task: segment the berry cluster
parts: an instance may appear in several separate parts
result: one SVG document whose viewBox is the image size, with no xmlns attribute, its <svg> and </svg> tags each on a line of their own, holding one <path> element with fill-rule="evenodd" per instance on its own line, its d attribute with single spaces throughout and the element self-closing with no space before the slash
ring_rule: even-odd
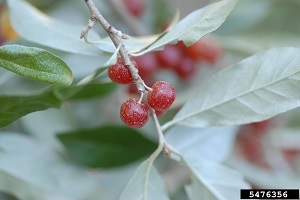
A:
<svg viewBox="0 0 300 200">
<path fill-rule="evenodd" d="M 147 122 L 149 118 L 150 114 L 150 107 L 153 108 L 158 116 L 162 114 L 168 110 L 174 101 L 176 94 L 175 88 L 170 84 L 164 81 L 158 81 L 150 88 L 146 88 L 147 98 L 146 102 L 142 102 L 142 99 L 138 100 L 134 99 L 127 99 L 121 106 L 120 113 L 120 117 L 123 122 L 132 127 L 137 128 L 143 127 Z M 113 65 L 108 68 L 108 75 L 110 79 L 114 82 L 121 84 L 128 84 L 133 82 L 132 77 L 130 71 L 124 63 L 120 57 L 117 58 L 117 63 Z M 137 63 L 133 62 L 137 69 Z"/>
<path fill-rule="evenodd" d="M 151 52 L 135 58 L 136 63 L 139 67 L 139 73 L 145 82 L 150 85 L 154 83 L 155 77 L 155 72 L 161 69 L 173 71 L 181 80 L 186 81 L 190 79 L 195 74 L 200 62 L 205 62 L 209 64 L 215 63 L 219 58 L 221 54 L 221 49 L 215 42 L 210 39 L 205 37 L 197 42 L 193 45 L 187 48 L 182 41 L 181 41 L 174 45 L 169 45 L 165 46 L 164 50 L 156 52 Z M 135 93 L 137 92 L 134 84 L 131 84 L 128 89 L 129 93 Z"/>
</svg>

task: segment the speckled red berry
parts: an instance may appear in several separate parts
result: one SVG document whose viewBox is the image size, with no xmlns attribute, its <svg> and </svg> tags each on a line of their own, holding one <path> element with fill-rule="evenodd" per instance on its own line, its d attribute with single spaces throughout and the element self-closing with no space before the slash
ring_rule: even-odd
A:
<svg viewBox="0 0 300 200">
<path fill-rule="evenodd" d="M 147 122 L 149 118 L 150 114 L 150 111 L 149 106 L 143 103 L 139 103 L 138 100 L 134 99 L 128 99 L 121 105 L 120 112 L 120 117 L 123 122 L 129 126 L 133 127 L 134 128 L 140 128 L 144 126 Z"/>
<path fill-rule="evenodd" d="M 152 87 L 152 91 L 149 92 L 147 97 L 148 103 L 154 110 L 159 111 L 164 111 L 168 109 L 172 104 L 174 102 L 176 95 L 175 87 L 167 82 L 163 81 L 157 81 Z"/>
<path fill-rule="evenodd" d="M 116 83 L 123 84 L 128 84 L 132 82 L 132 77 L 129 69 L 124 64 L 120 56 L 119 58 L 118 56 L 117 63 L 113 65 L 108 68 L 108 75 L 111 80 Z"/>
</svg>

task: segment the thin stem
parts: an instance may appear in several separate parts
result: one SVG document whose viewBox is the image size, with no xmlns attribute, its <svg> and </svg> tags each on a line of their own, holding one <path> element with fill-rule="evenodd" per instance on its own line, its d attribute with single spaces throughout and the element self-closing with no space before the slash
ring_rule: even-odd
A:
<svg viewBox="0 0 300 200">
<path fill-rule="evenodd" d="M 148 87 L 145 83 L 146 82 L 141 83 L 143 84 L 146 90 L 151 91 L 152 91 L 152 88 Z"/>
<path fill-rule="evenodd" d="M 163 133 L 161 130 L 161 128 L 154 110 L 155 109 L 151 109 L 151 116 L 157 130 L 157 134 L 159 142 L 159 144 L 157 148 L 151 155 L 148 160 L 148 165 L 146 170 L 145 179 L 143 187 L 143 191 L 147 194 L 148 182 L 151 170 L 152 167 L 155 160 L 164 148 L 165 144 L 165 141 Z M 144 199 L 148 198 L 147 197 L 147 196 L 148 195 L 144 195 Z"/>
<path fill-rule="evenodd" d="M 159 143 L 162 143 L 163 145 L 163 150 L 165 154 L 166 157 L 170 158 L 171 154 L 172 153 L 174 152 L 176 154 L 180 154 L 169 144 L 168 143 L 165 138 L 160 124 L 158 120 L 157 116 L 154 109 L 151 109 L 151 116 L 155 125 L 159 138 Z"/>
<path fill-rule="evenodd" d="M 159 122 L 156 114 L 154 109 L 151 108 L 151 116 L 156 128 L 158 136 L 159 142 L 164 144 L 165 142 L 165 138 L 163 133 Z"/>
<path fill-rule="evenodd" d="M 142 101 L 144 96 L 144 93 L 142 91 L 140 94 L 140 97 L 138 101 L 139 105 Z"/>
<path fill-rule="evenodd" d="M 80 37 L 80 39 L 84 38 L 88 33 L 91 28 L 96 24 L 96 19 L 94 17 L 90 17 L 92 18 L 90 19 L 88 24 L 82 31 Z"/>
</svg>

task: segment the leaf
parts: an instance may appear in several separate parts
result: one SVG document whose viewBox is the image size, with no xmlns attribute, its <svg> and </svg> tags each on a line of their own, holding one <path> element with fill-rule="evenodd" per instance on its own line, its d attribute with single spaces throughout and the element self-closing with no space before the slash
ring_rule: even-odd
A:
<svg viewBox="0 0 300 200">
<path fill-rule="evenodd" d="M 236 131 L 236 127 L 212 127 L 203 129 L 180 126 L 176 126 L 168 131 L 166 139 L 181 155 L 181 158 L 190 169 L 192 172 L 192 183 L 185 187 L 190 200 L 206 199 L 219 200 L 238 199 L 239 191 L 242 188 L 249 188 L 249 186 L 238 173 L 218 163 L 225 161 L 231 153 L 235 141 Z"/>
<path fill-rule="evenodd" d="M 232 10 L 237 2 L 237 0 L 223 0 L 216 3 L 207 6 L 197 10 L 190 14 L 178 23 L 175 25 L 170 27 L 167 32 L 162 32 L 161 34 L 139 37 L 133 37 L 127 40 L 124 40 L 124 44 L 132 56 L 139 56 L 151 51 L 156 50 L 161 48 L 167 44 L 171 43 L 175 43 L 176 41 L 183 40 L 185 44 L 189 46 L 193 44 L 205 35 L 215 30 L 220 27 Z M 112 53 L 116 50 L 109 38 L 105 38 L 98 41 L 90 42 L 99 49 L 107 51 Z M 176 22 L 178 15 L 175 15 L 173 22 Z"/>
<path fill-rule="evenodd" d="M 215 30 L 220 27 L 235 6 L 238 0 L 223 0 L 216 3 L 211 4 L 207 6 L 197 10 L 193 12 L 186 17 L 177 24 L 168 32 L 144 50 L 133 55 L 137 55 L 135 56 L 141 55 L 159 48 L 169 43 L 174 43 L 181 40 L 188 46 L 192 45 L 205 35 Z"/>
<path fill-rule="evenodd" d="M 100 40 L 99 36 L 98 36 L 92 32 L 88 36 L 93 38 L 91 39 L 98 42 L 92 42 L 96 49 L 80 40 L 78 35 L 83 27 L 79 27 L 58 21 L 51 18 L 35 9 L 34 7 L 22 0 L 8 0 L 8 3 L 10 11 L 10 17 L 13 25 L 17 32 L 24 38 L 30 41 L 57 49 L 73 53 L 88 55 L 99 55 L 102 53 L 108 52 L 113 53 L 115 49 L 114 45 L 108 37 Z M 197 41 L 206 34 L 211 32 L 219 28 L 236 4 L 237 0 L 224 0 L 210 5 L 200 9 L 192 13 L 176 25 L 168 32 L 150 36 L 136 37 L 123 41 L 131 55 L 141 55 L 154 50 L 160 48 L 169 43 L 174 43 L 178 40 L 183 40 L 187 45 L 191 45 Z M 35 27 L 29 30 L 28 27 Z M 98 47 L 101 51 L 97 50 Z"/>
<path fill-rule="evenodd" d="M 276 48 L 252 56 L 236 64 L 221 71 L 213 77 L 200 88 L 196 95 L 187 102 L 171 121 L 163 126 L 164 130 L 177 123 L 188 126 L 196 127 L 217 126 L 244 124 L 264 120 L 297 107 L 300 105 L 300 89 L 299 85 L 300 75 L 300 49 L 294 48 Z"/>
<path fill-rule="evenodd" d="M 107 192 L 104 188 L 106 183 L 101 183 L 99 175 L 99 172 L 93 171 L 93 173 L 61 159 L 57 152 L 50 148 L 47 143 L 42 143 L 42 142 L 23 135 L 11 132 L 1 132 L 0 137 L 0 153 L 1 157 L 0 162 L 0 191 L 3 191 L 12 194 L 21 200 L 62 200 L 95 199 L 103 199 L 108 200 L 107 196 Z"/>
<path fill-rule="evenodd" d="M 73 86 L 65 88 L 62 88 L 54 90 L 54 92 L 55 96 L 59 98 L 61 101 L 72 100 L 76 100 L 91 99 L 91 98 L 103 96 L 107 94 L 116 88 L 116 84 L 110 83 L 89 83 L 91 84 L 87 84 L 78 86 Z"/>
<path fill-rule="evenodd" d="M 240 199 L 240 189 L 251 189 L 250 185 L 244 181 L 243 177 L 237 172 L 225 166 L 218 163 L 207 161 L 202 161 L 197 158 L 187 157 L 187 163 L 193 173 L 191 185 L 186 186 L 186 190 L 190 200 L 194 200 L 203 199 L 217 200 Z"/>
<path fill-rule="evenodd" d="M 5 126 L 26 115 L 38 111 L 45 110 L 49 108 L 56 108 L 60 107 L 61 103 L 68 100 L 78 100 L 102 96 L 113 90 L 115 88 L 115 84 L 109 83 L 94 83 L 85 85 L 77 86 L 73 86 L 65 88 L 60 88 L 52 87 L 40 94 L 31 96 L 0 96 L 0 127 Z"/>
<path fill-rule="evenodd" d="M 30 133 L 30 136 L 37 139 L 41 142 L 45 142 L 49 146 L 56 150 L 60 151 L 64 151 L 63 145 L 57 140 L 56 133 L 71 129 L 77 126 L 78 121 L 72 119 L 69 115 L 73 115 L 72 111 L 71 114 L 69 109 L 63 106 L 61 109 L 49 109 L 42 112 L 35 112 L 20 119 L 20 123 L 22 124 L 22 128 L 26 133 Z"/>
<path fill-rule="evenodd" d="M 155 167 L 152 166 L 150 159 L 148 159 L 142 163 L 138 168 L 131 179 L 129 181 L 127 185 L 121 195 L 120 200 L 169 200 L 163 181 Z M 149 169 L 149 167 L 151 167 L 149 176 L 147 176 L 147 172 Z"/>
<path fill-rule="evenodd" d="M 157 145 L 143 136 L 139 132 L 134 129 L 128 127 L 120 126 L 103 126 L 98 128 L 86 130 L 80 130 L 72 132 L 57 135 L 58 138 L 64 145 L 73 158 L 81 164 L 96 168 L 97 167 L 107 168 L 114 167 L 127 164 L 143 157 L 152 153 L 155 149 Z"/>
<path fill-rule="evenodd" d="M 91 45 L 87 45 L 83 40 L 80 40 L 79 36 L 83 28 L 84 27 L 73 25 L 56 20 L 48 16 L 41 12 L 31 5 L 25 1 L 21 0 L 7 0 L 10 14 L 10 19 L 15 30 L 24 38 L 28 40 L 42 45 L 69 52 L 74 53 L 86 55 L 100 55 L 102 52 L 95 48 Z M 99 39 L 99 37 L 92 29 L 89 34 L 89 35 L 95 39 Z"/>
<path fill-rule="evenodd" d="M 70 85 L 72 82 L 72 73 L 65 62 L 61 59 L 50 53 L 42 49 L 31 47 L 27 47 L 19 45 L 8 45 L 0 47 L 0 66 L 4 68 L 20 75 L 40 81 L 58 85 Z"/>
<path fill-rule="evenodd" d="M 184 126 L 176 126 L 166 132 L 166 139 L 171 146 L 172 146 L 184 156 L 197 156 L 198 159 L 208 160 L 216 162 L 221 162 L 225 161 L 232 152 L 232 149 L 234 145 L 237 132 L 236 131 L 237 128 L 232 126 L 224 127 L 195 128 L 188 127 Z"/>
<path fill-rule="evenodd" d="M 24 97 L 22 96 L 0 96 L 0 127 L 3 127 L 28 114 L 33 112 L 38 111 L 44 110 L 53 107 L 59 107 L 61 102 L 51 93 L 49 92 L 50 93 L 45 93 L 40 95 Z"/>
</svg>

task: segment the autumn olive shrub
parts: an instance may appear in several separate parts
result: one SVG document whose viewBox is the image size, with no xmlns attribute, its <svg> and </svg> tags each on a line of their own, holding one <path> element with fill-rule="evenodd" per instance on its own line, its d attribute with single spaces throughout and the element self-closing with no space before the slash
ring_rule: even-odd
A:
<svg viewBox="0 0 300 200">
<path fill-rule="evenodd" d="M 206 35 L 220 28 L 229 15 L 232 21 L 224 27 L 233 28 L 235 24 L 242 26 L 248 23 L 249 17 L 234 17 L 229 14 L 246 5 L 248 12 L 249 6 L 269 10 L 272 2 L 227 0 L 204 4 L 181 19 L 169 1 L 156 0 L 147 2 L 142 0 L 106 1 L 61 1 L 29 2 L 22 0 L 6 0 L 1 3 L 1 22 L 1 31 L 0 62 L 1 69 L 0 84 L 0 191 L 22 200 L 77 200 L 84 199 L 119 200 L 216 199 L 232 200 L 239 199 L 240 189 L 251 188 L 249 181 L 257 187 L 268 187 L 261 181 L 253 182 L 256 171 L 245 173 L 246 162 L 237 166 L 228 159 L 233 149 L 237 133 L 241 154 L 252 164 L 262 152 L 261 146 L 257 146 L 264 136 L 257 130 L 268 127 L 274 116 L 298 107 L 300 103 L 300 49 L 295 47 L 281 47 L 285 42 L 268 45 L 247 38 L 231 37 L 225 34 Z M 252 132 L 258 142 L 248 139 Z M 255 20 L 259 21 L 265 16 L 257 15 Z M 33 6 L 35 5 L 42 9 L 45 13 Z M 256 163 L 260 167 L 267 165 Z M 237 125 L 243 125 L 241 130 Z"/>
</svg>

